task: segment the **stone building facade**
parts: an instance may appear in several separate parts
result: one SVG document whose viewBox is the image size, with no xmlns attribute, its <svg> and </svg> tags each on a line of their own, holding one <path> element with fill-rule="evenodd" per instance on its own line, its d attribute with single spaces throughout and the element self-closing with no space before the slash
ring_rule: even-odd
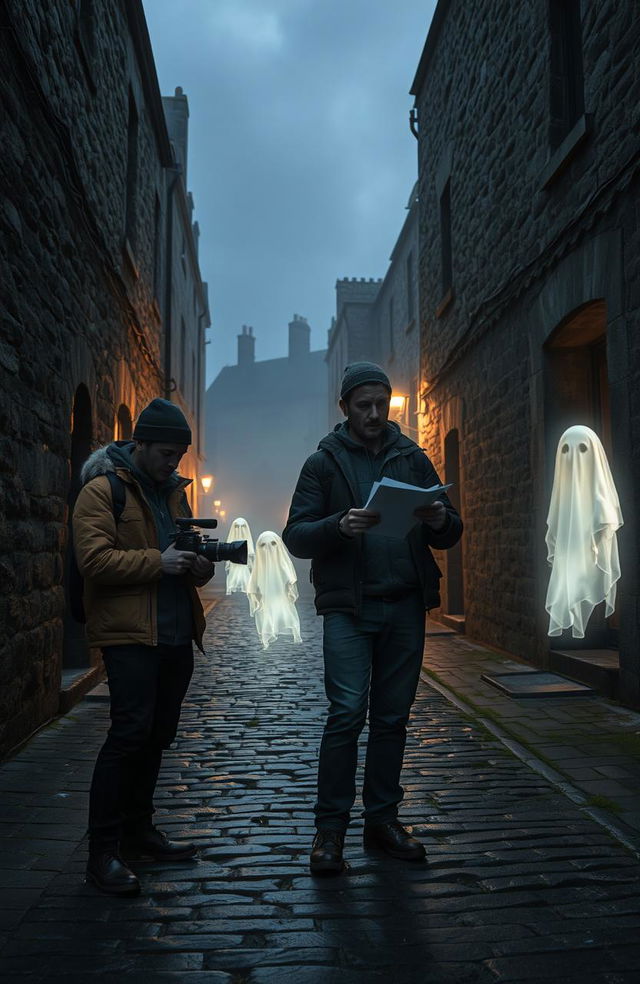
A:
<svg viewBox="0 0 640 984">
<path fill-rule="evenodd" d="M 419 132 L 421 356 L 423 443 L 444 476 L 459 485 L 465 530 L 459 557 L 450 552 L 440 559 L 445 572 L 443 610 L 464 619 L 468 634 L 542 666 L 563 666 L 578 675 L 619 649 L 618 696 L 628 704 L 640 705 L 640 649 L 638 608 L 638 515 L 640 508 L 640 415 L 638 314 L 640 302 L 639 170 L 640 26 L 633 4 L 555 0 L 538 4 L 439 0 L 413 85 Z M 597 609 L 582 643 L 565 634 L 551 646 L 544 603 L 549 576 L 545 538 L 556 448 L 564 428 L 578 422 L 594 428 L 603 441 L 619 493 L 625 524 L 618 536 L 622 569 L 616 614 L 607 621 Z"/>
<path fill-rule="evenodd" d="M 328 400 L 329 426 L 333 425 L 343 418 L 338 406 L 341 378 L 346 365 L 354 361 L 364 360 L 377 362 L 387 370 L 396 398 L 405 397 L 400 406 L 392 408 L 392 414 L 410 438 L 418 440 L 418 413 L 421 407 L 419 377 L 418 214 L 417 187 L 413 188 L 409 199 L 405 220 L 392 252 L 384 279 L 339 279 L 336 284 L 337 312 L 328 334 L 327 359 L 329 385 Z"/>
<path fill-rule="evenodd" d="M 162 220 L 164 224 L 163 242 L 165 254 L 164 275 L 160 277 L 163 291 L 163 321 L 165 396 L 180 405 L 191 426 L 193 442 L 180 464 L 180 473 L 193 481 L 187 492 L 194 515 L 198 513 L 199 479 L 204 459 L 205 334 L 210 322 L 207 284 L 201 280 L 198 254 L 199 226 L 193 219 L 194 204 L 187 182 L 189 108 L 186 96 L 179 86 L 173 96 L 162 99 L 174 163 L 167 173 Z"/>
<path fill-rule="evenodd" d="M 252 327 L 244 326 L 238 338 L 238 365 L 224 367 L 206 391 L 206 429 L 207 467 L 214 477 L 209 506 L 218 500 L 225 515 L 220 522 L 220 536 L 223 540 L 233 519 L 240 515 L 249 521 L 254 537 L 268 528 L 280 534 L 285 524 L 292 495 L 302 463 L 317 447 L 318 442 L 326 433 L 327 379 L 324 350 L 310 351 L 310 326 L 304 317 L 295 314 L 290 324 L 287 357 L 259 361 L 255 359 L 255 338 Z"/>
<path fill-rule="evenodd" d="M 0 405 L 2 451 L 0 457 L 0 564 L 3 580 L 0 656 L 0 755 L 5 754 L 88 687 L 97 674 L 98 654 L 87 651 L 83 630 L 66 615 L 65 589 L 70 511 L 79 490 L 79 469 L 93 447 L 130 434 L 133 420 L 148 401 L 173 389 L 166 372 L 167 272 L 171 265 L 167 240 L 167 184 L 176 169 L 161 100 L 141 1 L 52 0 L 46 4 L 0 0 L 1 122 L 3 152 L 0 167 Z M 198 406 L 188 407 L 194 421 Z M 206 294 L 198 296 L 201 313 Z"/>
</svg>

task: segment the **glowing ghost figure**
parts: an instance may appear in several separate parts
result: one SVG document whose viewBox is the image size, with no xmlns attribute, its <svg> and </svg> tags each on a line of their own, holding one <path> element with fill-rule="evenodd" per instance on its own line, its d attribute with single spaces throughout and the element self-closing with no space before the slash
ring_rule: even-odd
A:
<svg viewBox="0 0 640 984">
<path fill-rule="evenodd" d="M 232 522 L 227 539 L 227 543 L 242 540 L 247 540 L 247 565 L 236 564 L 229 561 L 225 561 L 226 583 L 226 595 L 236 592 L 246 592 L 254 560 L 254 546 L 249 524 L 244 518 L 238 517 Z"/>
<path fill-rule="evenodd" d="M 573 638 L 584 638 L 586 625 L 596 605 L 605 600 L 605 616 L 611 615 L 615 609 L 616 587 L 620 572 L 616 532 L 623 524 L 619 501 L 605 452 L 596 433 L 587 427 L 578 425 L 567 429 L 560 438 L 556 454 L 553 486 L 547 522 L 547 560 L 552 567 L 545 605 L 550 617 L 548 636 L 558 636 L 565 629 L 571 628 Z"/>
<path fill-rule="evenodd" d="M 247 589 L 251 615 L 255 617 L 256 629 L 265 649 L 280 635 L 290 636 L 294 643 L 301 643 L 299 616 L 294 604 L 298 596 L 296 572 L 290 557 L 280 537 L 272 531 L 262 532 L 256 542 L 254 564 Z"/>
</svg>

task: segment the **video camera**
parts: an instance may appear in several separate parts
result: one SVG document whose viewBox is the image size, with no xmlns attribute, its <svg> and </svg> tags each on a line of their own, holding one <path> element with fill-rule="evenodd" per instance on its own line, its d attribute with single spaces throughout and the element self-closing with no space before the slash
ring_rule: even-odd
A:
<svg viewBox="0 0 640 984">
<path fill-rule="evenodd" d="M 219 562 L 228 561 L 238 564 L 247 564 L 247 541 L 221 542 L 217 539 L 201 535 L 194 527 L 206 529 L 215 529 L 218 524 L 216 519 L 202 519 L 177 517 L 175 521 L 178 529 L 174 539 L 174 545 L 177 550 L 189 551 L 204 556 L 211 562 Z"/>
</svg>

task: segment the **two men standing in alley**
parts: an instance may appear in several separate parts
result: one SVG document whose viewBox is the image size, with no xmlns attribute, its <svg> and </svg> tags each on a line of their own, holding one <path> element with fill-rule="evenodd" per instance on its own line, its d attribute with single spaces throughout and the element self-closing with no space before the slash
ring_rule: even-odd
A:
<svg viewBox="0 0 640 984">
<path fill-rule="evenodd" d="M 462 533 L 462 521 L 444 492 L 433 504 L 415 511 L 416 524 L 404 540 L 367 536 L 380 515 L 364 507 L 373 483 L 384 476 L 426 489 L 440 483 L 434 467 L 421 448 L 401 433 L 399 426 L 388 419 L 392 386 L 385 372 L 374 363 L 362 362 L 347 366 L 341 383 L 340 406 L 346 420 L 320 442 L 318 450 L 305 461 L 294 493 L 283 540 L 294 557 L 311 559 L 317 612 L 324 617 L 323 640 L 325 687 L 329 710 L 319 753 L 317 801 L 315 807 L 316 835 L 311 849 L 310 866 L 312 873 L 339 872 L 344 868 L 343 845 L 354 801 L 358 738 L 369 713 L 369 729 L 362 796 L 364 808 L 364 843 L 399 859 L 422 860 L 425 847 L 400 824 L 397 811 L 403 795 L 400 779 L 409 713 L 416 693 L 424 647 L 425 611 L 438 606 L 440 572 L 429 548 L 446 549 L 456 545 Z"/>
<path fill-rule="evenodd" d="M 74 509 L 73 530 L 78 567 L 83 577 L 88 644 L 102 650 L 110 694 L 111 727 L 96 762 L 90 791 L 88 880 L 103 892 L 114 895 L 136 895 L 140 889 L 138 879 L 126 862 L 138 860 L 182 860 L 195 856 L 195 844 L 171 840 L 153 824 L 153 798 L 163 751 L 174 741 L 181 707 L 193 670 L 193 641 L 201 648 L 205 619 L 196 588 L 210 580 L 214 567 L 207 559 L 189 551 L 176 550 L 172 542 L 176 517 L 191 515 L 184 490 L 190 483 L 175 471 L 192 438 L 189 426 L 178 406 L 157 397 L 139 414 L 132 441 L 117 441 L 92 453 L 82 470 L 83 486 Z"/>
<path fill-rule="evenodd" d="M 323 638 L 325 688 L 330 707 L 320 748 L 314 838 L 309 865 L 314 873 L 343 871 L 343 845 L 354 802 L 358 738 L 370 712 L 363 792 L 365 843 L 403 860 L 421 860 L 424 846 L 404 828 L 397 816 L 403 792 L 400 782 L 409 713 L 416 693 L 424 646 L 425 611 L 438 606 L 440 572 L 430 550 L 453 547 L 462 534 L 462 522 L 446 495 L 415 512 L 416 523 L 405 539 L 369 535 L 380 516 L 364 506 L 374 482 L 386 477 L 427 489 L 440 483 L 434 468 L 424 451 L 388 420 L 391 386 L 384 370 L 366 361 L 346 367 L 339 402 L 346 419 L 324 438 L 303 466 L 294 494 L 283 539 L 293 556 L 311 559 L 317 611 L 324 617 Z M 176 550 L 172 542 L 177 517 L 191 515 L 184 491 L 188 483 L 176 470 L 192 436 L 181 409 L 168 401 L 156 398 L 139 415 L 131 441 L 118 441 L 94 452 L 83 467 L 83 486 L 74 509 L 73 530 L 78 567 L 85 580 L 84 599 L 89 645 L 102 649 L 110 691 L 111 727 L 95 765 L 90 794 L 87 879 L 108 895 L 135 895 L 141 886 L 127 863 L 137 860 L 182 860 L 195 856 L 195 844 L 171 840 L 153 824 L 153 798 L 163 751 L 174 741 L 181 708 L 193 670 L 193 641 L 201 647 L 205 616 L 196 590 L 214 574 L 210 561 L 192 552 Z"/>
</svg>

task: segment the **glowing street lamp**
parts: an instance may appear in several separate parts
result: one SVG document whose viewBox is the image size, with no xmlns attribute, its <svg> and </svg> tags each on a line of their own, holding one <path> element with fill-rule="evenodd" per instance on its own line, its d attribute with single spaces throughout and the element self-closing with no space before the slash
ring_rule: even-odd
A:
<svg viewBox="0 0 640 984">
<path fill-rule="evenodd" d="M 213 481 L 213 475 L 205 475 L 201 477 L 201 482 L 204 493 L 208 494 L 211 488 Z"/>
<path fill-rule="evenodd" d="M 226 511 L 224 510 L 220 510 L 219 513 L 220 518 L 223 519 L 226 517 Z"/>
<path fill-rule="evenodd" d="M 221 505 L 221 500 L 217 499 L 213 501 L 213 503 L 214 507 L 219 508 Z"/>
<path fill-rule="evenodd" d="M 406 395 L 402 394 L 392 395 L 390 399 L 390 415 L 391 419 L 400 424 L 405 426 L 407 422 L 408 398 Z"/>
</svg>

